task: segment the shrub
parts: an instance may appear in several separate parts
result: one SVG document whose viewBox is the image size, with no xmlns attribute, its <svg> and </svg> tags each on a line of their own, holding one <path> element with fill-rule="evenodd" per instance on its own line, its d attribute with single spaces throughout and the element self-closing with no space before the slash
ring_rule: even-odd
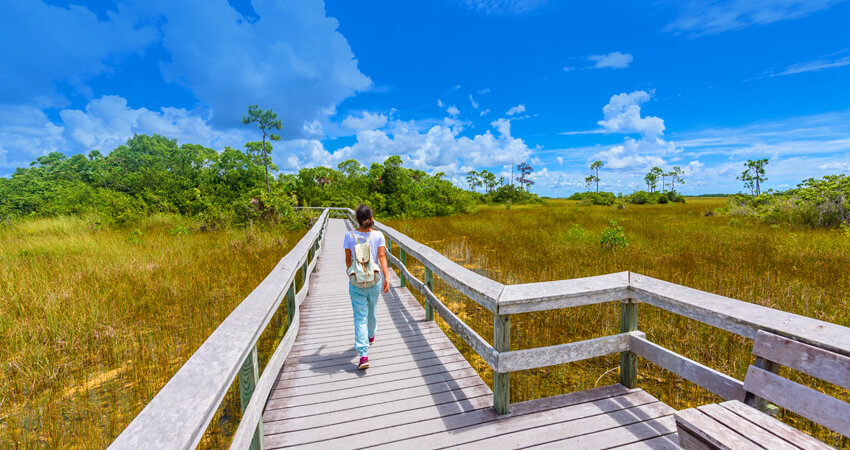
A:
<svg viewBox="0 0 850 450">
<path fill-rule="evenodd" d="M 568 239 L 575 241 L 584 240 L 587 236 L 587 231 L 579 224 L 575 224 L 571 226 L 567 232 Z"/>
<path fill-rule="evenodd" d="M 141 244 L 143 235 L 140 229 L 135 229 L 129 233 L 127 239 L 126 237 L 126 242 L 129 244 Z"/>
<path fill-rule="evenodd" d="M 657 202 L 660 204 L 667 204 L 669 201 L 669 199 L 667 195 L 661 194 L 663 195 L 658 196 L 658 198 Z"/>
<path fill-rule="evenodd" d="M 629 247 L 629 243 L 625 234 L 623 227 L 619 225 L 616 221 L 611 220 L 609 225 L 610 226 L 603 230 L 600 239 L 600 244 L 605 248 L 614 250 L 615 249 Z"/>
<path fill-rule="evenodd" d="M 655 199 L 654 199 L 652 194 L 648 192 L 644 191 L 637 191 L 629 196 L 629 202 L 633 204 L 650 204 L 655 203 Z"/>
<path fill-rule="evenodd" d="M 614 204 L 617 199 L 614 193 L 610 192 L 603 192 L 605 191 L 597 193 L 595 192 L 589 192 L 580 194 L 581 203 L 584 205 L 602 205 L 609 206 Z"/>
</svg>

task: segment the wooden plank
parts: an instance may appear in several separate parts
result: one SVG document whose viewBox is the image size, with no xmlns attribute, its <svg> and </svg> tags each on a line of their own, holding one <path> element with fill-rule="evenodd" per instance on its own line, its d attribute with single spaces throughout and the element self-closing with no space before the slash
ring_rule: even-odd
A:
<svg viewBox="0 0 850 450">
<path fill-rule="evenodd" d="M 259 366 L 257 358 L 257 351 L 255 346 L 240 368 L 238 377 L 239 385 L 241 411 L 244 415 L 255 389 L 256 385 L 259 380 Z M 250 434 L 250 439 L 245 443 L 249 444 L 243 447 L 253 450 L 261 450 L 262 446 L 262 435 L 263 437 L 262 423 L 251 424 L 252 432 L 248 431 L 247 423 L 245 424 L 246 434 Z"/>
<path fill-rule="evenodd" d="M 745 392 L 744 403 L 765 413 L 770 415 L 775 416 L 777 412 L 776 407 L 766 400 L 750 392 Z M 778 371 L 781 366 L 774 362 L 759 356 L 760 357 L 756 357 L 754 365 L 759 368 L 774 373 L 778 373 Z"/>
<path fill-rule="evenodd" d="M 793 338 L 850 357 L 850 328 L 713 294 L 655 279 L 634 273 L 630 273 L 630 287 L 633 297 L 643 302 L 749 338 L 755 338 L 758 330 L 765 330 Z"/>
<path fill-rule="evenodd" d="M 676 432 L 676 423 L 671 415 L 664 416 L 616 427 L 564 439 L 560 439 L 535 447 L 535 449 L 564 449 L 583 448 L 587 449 L 620 448 L 625 445 L 637 444 L 648 440 L 667 436 Z M 678 448 L 678 445 L 671 446 L 672 442 L 667 438 L 661 448 Z M 641 407 L 638 407 L 635 416 L 641 412 Z"/>
<path fill-rule="evenodd" d="M 494 371 L 493 378 L 493 408 L 499 415 L 504 415 L 510 413 L 510 372 L 501 369 L 501 357 L 504 352 L 510 352 L 510 315 L 504 315 L 494 314 L 494 349 L 499 352 L 497 363 L 498 369 Z"/>
<path fill-rule="evenodd" d="M 477 373 L 469 367 L 425 375 L 420 377 L 411 377 L 393 380 L 383 380 L 378 384 L 368 384 L 359 387 L 355 390 L 328 390 L 309 393 L 304 391 L 298 395 L 285 395 L 285 393 L 278 395 L 278 391 L 284 389 L 276 389 L 272 394 L 266 409 L 270 410 L 291 407 L 320 404 L 327 402 L 350 400 L 356 398 L 405 389 L 428 386 L 468 377 L 477 377 Z"/>
<path fill-rule="evenodd" d="M 351 447 L 353 435 L 357 435 L 356 445 L 360 447 L 359 436 L 372 430 L 400 429 L 409 426 L 415 427 L 420 423 L 427 421 L 440 420 L 457 415 L 489 407 L 492 400 L 487 396 L 481 396 L 459 401 L 385 415 L 360 419 L 297 431 L 288 431 L 278 434 L 266 434 L 264 441 L 267 448 L 276 448 L 286 446 L 320 445 L 324 448 L 344 448 Z M 349 441 L 349 445 L 325 444 L 340 440 Z"/>
<path fill-rule="evenodd" d="M 629 388 L 635 388 L 637 384 L 637 371 L 635 354 L 630 351 L 622 351 L 620 355 L 620 383 Z M 621 304 L 621 321 L 620 332 L 625 333 L 637 330 L 638 313 L 637 308 L 637 303 L 633 301 L 626 301 Z"/>
<path fill-rule="evenodd" d="M 262 417 L 264 421 L 269 422 L 307 416 L 317 416 L 336 411 L 371 407 L 377 405 L 398 401 L 424 401 L 440 394 L 462 389 L 486 390 L 488 394 L 492 394 L 488 387 L 476 374 L 463 373 L 467 376 L 456 376 L 433 383 L 427 384 L 419 384 L 409 387 L 399 389 L 383 390 L 370 395 L 357 395 L 315 403 L 291 405 L 282 400 L 272 407 L 271 403 Z M 297 397 L 293 399 L 302 399 L 305 397 Z"/>
<path fill-rule="evenodd" d="M 424 278 L 424 283 L 426 289 L 433 293 L 433 275 L 430 268 L 425 267 Z M 430 303 L 426 301 L 425 306 L 425 321 L 433 321 L 433 309 Z"/>
<path fill-rule="evenodd" d="M 307 252 L 314 244 L 328 216 L 328 212 L 323 212 L 319 219 L 290 252 L 286 254 L 260 284 L 234 309 L 125 429 L 110 446 L 116 449 L 134 449 L 142 447 L 196 447 L 236 376 L 237 372 L 283 300 L 284 291 L 294 279 L 295 273 L 307 257 Z"/>
<path fill-rule="evenodd" d="M 742 382 L 729 376 L 676 353 L 638 336 L 631 336 L 630 341 L 630 350 L 636 354 L 665 369 L 670 371 L 685 379 L 727 399 L 744 400 L 744 386 Z"/>
<path fill-rule="evenodd" d="M 448 390 L 439 393 L 411 398 L 397 398 L 377 404 L 372 404 L 367 407 L 347 408 L 334 411 L 327 411 L 318 415 L 295 417 L 283 417 L 277 420 L 272 420 L 267 416 L 264 422 L 264 429 L 267 435 L 283 433 L 289 433 L 301 430 L 315 430 L 314 433 L 321 433 L 321 439 L 330 438 L 330 434 L 325 434 L 326 428 L 339 424 L 356 421 L 366 429 L 369 424 L 363 420 L 380 417 L 386 420 L 385 416 L 422 409 L 429 409 L 433 410 L 440 406 L 445 411 L 450 411 L 458 403 L 468 403 L 477 402 L 486 406 L 493 400 L 489 398 L 492 392 L 484 385 L 478 385 L 473 387 Z M 279 413 L 291 412 L 292 408 L 288 410 L 278 410 Z M 381 425 L 387 426 L 390 422 L 385 422 Z"/>
<path fill-rule="evenodd" d="M 850 357 L 826 350 L 801 342 L 793 340 L 771 333 L 759 330 L 756 336 L 752 352 L 753 354 L 793 369 L 813 376 L 850 390 Z"/>
<path fill-rule="evenodd" d="M 500 433 L 526 429 L 560 420 L 566 420 L 623 409 L 629 406 L 636 406 L 657 401 L 653 397 L 640 390 L 631 392 L 621 386 L 617 385 L 541 399 L 512 405 L 512 413 L 508 416 L 500 416 L 491 408 L 485 408 L 471 412 L 421 422 L 408 426 L 387 428 L 359 433 L 357 445 L 364 447 L 373 446 L 390 449 L 399 448 L 442 448 L 491 437 L 498 429 Z M 346 447 L 345 440 L 339 439 L 320 443 L 327 448 Z M 311 448 L 322 448 L 317 444 Z"/>
<path fill-rule="evenodd" d="M 376 377 L 382 375 L 389 375 L 400 372 L 408 372 L 412 370 L 421 370 L 436 366 L 440 367 L 450 364 L 467 362 L 459 352 L 448 355 L 419 359 L 408 358 L 403 362 L 399 362 L 389 365 L 383 365 L 373 362 L 368 373 L 370 377 Z M 363 374 L 355 367 L 339 371 L 333 371 L 326 373 L 315 373 L 311 376 L 305 377 L 297 377 L 298 372 L 285 372 L 280 374 L 278 380 L 282 382 L 286 381 L 286 386 L 291 388 L 312 386 L 313 385 L 331 383 L 342 381 L 356 381 Z"/>
<path fill-rule="evenodd" d="M 739 416 L 743 420 L 745 420 L 755 424 L 777 436 L 801 448 L 807 449 L 826 450 L 833 448 L 820 441 L 792 427 L 738 401 L 728 401 L 719 404 L 723 407 Z"/>
<path fill-rule="evenodd" d="M 750 440 L 696 409 L 692 408 L 678 412 L 674 415 L 681 444 L 686 448 L 715 448 L 725 450 L 748 449 L 757 450 L 761 448 Z M 692 441 L 691 436 L 697 440 L 694 444 L 690 446 L 685 444 Z M 703 443 L 706 447 L 699 447 L 699 442 Z"/>
<path fill-rule="evenodd" d="M 676 450 L 681 449 L 678 443 L 678 435 L 675 433 L 672 434 L 661 436 L 630 444 L 614 447 L 613 448 L 620 450 Z"/>
<path fill-rule="evenodd" d="M 362 388 L 362 383 L 355 377 L 330 382 L 318 383 L 289 387 L 288 383 L 273 391 L 271 398 L 279 398 L 291 396 L 298 396 L 321 392 L 334 391 L 340 391 L 348 389 L 358 389 Z M 421 378 L 422 376 L 454 371 L 454 370 L 470 368 L 469 363 L 464 360 L 450 363 L 439 363 L 425 367 L 421 367 L 405 370 L 391 372 L 378 375 L 370 375 L 369 381 L 372 383 L 382 383 L 409 378 Z"/>
<path fill-rule="evenodd" d="M 399 258 L 401 266 L 407 267 L 406 266 L 406 253 L 403 247 L 400 250 L 400 256 Z M 406 282 L 406 278 L 404 274 L 404 270 L 400 274 L 400 278 L 401 282 L 400 286 L 402 287 L 406 287 L 407 283 Z"/>
<path fill-rule="evenodd" d="M 535 283 L 509 285 L 505 286 L 498 303 L 499 314 L 512 314 L 566 308 L 628 299 L 630 295 L 629 288 L 628 272 L 621 272 L 612 274 L 582 278 Z"/>
<path fill-rule="evenodd" d="M 282 371 L 286 372 L 291 371 L 302 370 L 308 368 L 318 368 L 326 366 L 333 366 L 341 362 L 352 361 L 359 356 L 358 352 L 352 348 L 342 353 L 338 353 L 327 355 L 310 356 L 301 358 L 297 357 L 288 359 L 285 366 Z M 421 341 L 423 345 L 411 346 L 406 342 L 399 347 L 374 346 L 370 348 L 369 355 L 379 357 L 382 359 L 403 355 L 409 355 L 447 349 L 454 349 L 453 345 L 447 338 L 436 343 L 432 343 L 427 340 Z"/>
<path fill-rule="evenodd" d="M 394 369 L 409 363 L 415 363 L 418 367 L 420 363 L 427 364 L 431 361 L 437 361 L 444 362 L 443 358 L 449 358 L 449 360 L 459 360 L 458 357 L 462 358 L 454 347 L 417 353 L 378 357 L 370 354 L 370 362 L 375 366 L 385 367 Z M 357 376 L 361 373 L 357 367 L 359 357 L 350 357 L 330 364 L 322 364 L 296 370 L 281 372 L 287 376 L 281 379 L 290 379 L 309 378 L 314 379 L 318 376 L 322 377 L 330 373 L 334 378 L 338 375 L 351 374 Z"/>
<path fill-rule="evenodd" d="M 636 332 L 625 333 L 570 343 L 538 348 L 505 352 L 500 352 L 498 367 L 501 372 L 517 371 L 568 363 L 630 350 L 630 336 L 635 335 L 642 336 L 643 332 Z"/>
<path fill-rule="evenodd" d="M 750 366 L 745 379 L 744 389 L 779 406 L 801 415 L 845 436 L 850 437 L 850 404 L 811 389 L 754 366 Z"/>
<path fill-rule="evenodd" d="M 698 410 L 704 414 L 712 418 L 759 445 L 765 448 L 781 450 L 798 450 L 797 446 L 791 444 L 757 425 L 745 420 L 741 420 L 740 416 L 717 404 L 699 405 Z"/>
</svg>

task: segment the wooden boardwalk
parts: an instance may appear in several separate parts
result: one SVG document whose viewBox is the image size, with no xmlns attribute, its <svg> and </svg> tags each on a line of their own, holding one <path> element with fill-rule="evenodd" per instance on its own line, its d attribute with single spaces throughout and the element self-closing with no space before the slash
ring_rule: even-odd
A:
<svg viewBox="0 0 850 450">
<path fill-rule="evenodd" d="M 391 270 L 391 289 L 379 302 L 376 341 L 368 353 L 372 367 L 364 372 L 356 369 L 358 356 L 353 347 L 352 313 L 347 289 L 342 241 L 349 224 L 345 220 L 331 219 L 325 233 L 325 247 L 310 282 L 310 292 L 301 308 L 301 326 L 295 343 L 271 393 L 262 419 L 265 447 L 357 448 L 370 447 L 405 448 L 484 447 L 496 448 L 538 446 L 562 448 L 677 448 L 676 426 L 672 416 L 674 410 L 640 389 L 628 389 L 620 384 L 511 405 L 511 414 L 499 417 L 493 409 L 492 392 L 435 323 L 424 321 L 424 311 Z"/>
</svg>

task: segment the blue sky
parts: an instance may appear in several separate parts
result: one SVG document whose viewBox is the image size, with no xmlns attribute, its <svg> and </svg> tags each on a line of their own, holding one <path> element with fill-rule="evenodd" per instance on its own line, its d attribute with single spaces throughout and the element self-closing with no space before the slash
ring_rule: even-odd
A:
<svg viewBox="0 0 850 450">
<path fill-rule="evenodd" d="M 643 186 L 642 177 L 652 166 L 685 168 L 684 193 L 736 192 L 742 189 L 735 177 L 747 159 L 769 158 L 767 188 L 786 189 L 806 178 L 850 170 L 850 0 L 786 0 L 567 2 L 548 0 L 440 0 L 413 2 L 329 0 L 288 2 L 267 0 L 136 0 L 122 1 L 30 0 L 0 5 L 0 177 L 53 150 L 69 154 L 111 150 L 136 133 L 155 133 L 220 149 L 258 139 L 257 130 L 239 122 L 249 103 L 276 110 L 284 121 L 283 141 L 276 143 L 273 158 L 284 172 L 356 158 L 365 165 L 399 153 L 409 167 L 444 172 L 462 186 L 466 171 L 486 169 L 509 176 L 511 165 L 528 160 L 535 169 L 533 192 L 560 197 L 583 189 L 590 161 L 605 161 L 600 188 L 627 193 Z"/>
</svg>

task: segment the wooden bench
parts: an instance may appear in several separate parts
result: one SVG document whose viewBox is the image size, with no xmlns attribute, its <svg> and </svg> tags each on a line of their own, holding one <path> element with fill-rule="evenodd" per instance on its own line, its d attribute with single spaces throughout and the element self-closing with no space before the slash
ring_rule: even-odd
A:
<svg viewBox="0 0 850 450">
<path fill-rule="evenodd" d="M 749 367 L 744 383 L 745 398 L 743 403 L 736 400 L 702 406 L 681 411 L 675 414 L 680 443 L 686 449 L 743 449 L 752 448 L 787 449 L 832 448 L 823 443 L 757 410 L 770 402 L 813 421 L 850 438 L 850 404 L 776 375 L 779 366 L 785 366 L 850 390 L 850 357 L 764 331 L 758 331 L 752 353 L 757 356 L 755 364 Z"/>
</svg>

